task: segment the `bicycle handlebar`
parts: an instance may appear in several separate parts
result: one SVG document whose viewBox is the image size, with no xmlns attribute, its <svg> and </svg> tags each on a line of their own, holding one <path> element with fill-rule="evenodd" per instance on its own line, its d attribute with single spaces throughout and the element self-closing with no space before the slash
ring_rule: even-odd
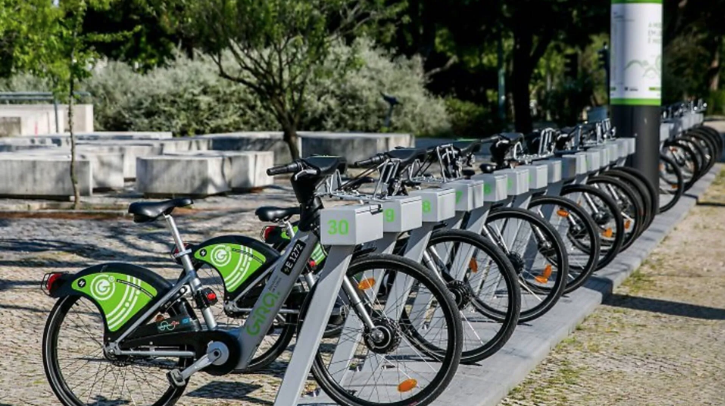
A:
<svg viewBox="0 0 725 406">
<path fill-rule="evenodd" d="M 283 174 L 293 173 L 301 171 L 303 169 L 299 162 L 295 162 L 285 165 L 275 166 L 267 169 L 266 172 L 268 176 L 273 176 Z"/>
<path fill-rule="evenodd" d="M 379 154 L 370 158 L 359 161 L 354 162 L 354 166 L 357 167 L 363 167 L 361 168 L 375 166 L 383 163 L 387 159 L 385 155 L 383 154 Z"/>
</svg>

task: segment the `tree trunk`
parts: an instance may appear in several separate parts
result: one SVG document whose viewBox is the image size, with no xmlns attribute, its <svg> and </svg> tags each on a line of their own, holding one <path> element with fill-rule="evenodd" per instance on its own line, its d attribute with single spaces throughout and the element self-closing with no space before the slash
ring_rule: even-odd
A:
<svg viewBox="0 0 725 406">
<path fill-rule="evenodd" d="M 283 138 L 289 149 L 292 160 L 300 158 L 300 151 L 298 147 L 298 137 L 297 133 L 296 126 L 292 124 L 283 124 Z"/>
<path fill-rule="evenodd" d="M 708 85 L 708 89 L 711 91 L 715 91 L 719 89 L 720 63 L 720 49 L 722 45 L 722 37 L 715 37 L 712 41 L 712 51 L 711 53 L 712 57 L 711 61 L 710 66 L 707 73 Z"/>
<path fill-rule="evenodd" d="M 73 97 L 74 89 L 74 80 L 73 75 L 71 72 L 70 81 L 70 85 L 68 109 L 69 127 L 71 146 L 71 159 L 70 174 L 74 196 L 74 210 L 78 210 L 80 207 L 80 193 L 78 185 L 76 170 L 76 141 L 73 127 L 74 125 L 74 118 L 73 111 L 74 101 Z"/>
<path fill-rule="evenodd" d="M 531 79 L 532 71 L 531 53 L 533 46 L 533 33 L 526 26 L 526 24 L 522 24 L 513 29 L 514 37 L 512 84 L 513 99 L 516 132 L 528 133 L 532 131 L 533 125 L 530 109 L 530 93 L 529 84 Z"/>
</svg>

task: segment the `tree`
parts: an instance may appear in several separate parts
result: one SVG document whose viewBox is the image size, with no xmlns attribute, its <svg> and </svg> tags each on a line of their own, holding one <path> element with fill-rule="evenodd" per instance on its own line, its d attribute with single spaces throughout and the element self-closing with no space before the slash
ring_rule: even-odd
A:
<svg viewBox="0 0 725 406">
<path fill-rule="evenodd" d="M 283 136 L 293 158 L 300 157 L 297 134 L 305 106 L 304 102 L 307 86 L 316 75 L 332 74 L 321 70 L 333 43 L 355 34 L 382 15 L 382 0 L 208 0 L 189 7 L 193 17 L 189 17 L 196 41 L 216 63 L 222 77 L 244 85 L 253 90 L 270 110 L 282 128 Z M 355 66 L 350 60 L 342 62 L 334 69 L 340 73 Z"/>
<path fill-rule="evenodd" d="M 88 44 L 113 41 L 125 37 L 128 33 L 104 34 L 87 34 L 83 32 L 83 21 L 88 10 L 99 10 L 108 9 L 115 0 L 61 0 L 55 3 L 48 0 L 0 0 L 4 2 L 3 6 L 12 11 L 7 25 L 0 24 L 15 34 L 13 45 L 13 71 L 27 71 L 48 79 L 53 83 L 54 91 L 57 98 L 68 103 L 68 114 L 70 130 L 71 152 L 70 176 L 74 194 L 74 208 L 79 209 L 81 200 L 78 186 L 76 162 L 76 141 L 73 127 L 74 123 L 73 108 L 78 84 L 84 79 L 90 76 L 92 67 L 98 56 L 96 51 Z"/>
</svg>

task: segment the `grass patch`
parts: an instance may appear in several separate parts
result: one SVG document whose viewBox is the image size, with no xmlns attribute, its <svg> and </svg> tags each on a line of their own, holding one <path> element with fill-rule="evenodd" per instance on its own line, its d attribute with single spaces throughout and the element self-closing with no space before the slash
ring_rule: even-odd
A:
<svg viewBox="0 0 725 406">
<path fill-rule="evenodd" d="M 646 288 L 650 287 L 653 282 L 653 278 L 650 276 L 645 274 L 638 269 L 630 275 L 630 277 L 623 282 L 621 286 L 627 289 L 629 295 L 636 295 Z M 661 264 L 653 264 L 647 263 L 650 261 L 645 261 L 644 265 L 651 266 L 656 268 Z"/>
</svg>

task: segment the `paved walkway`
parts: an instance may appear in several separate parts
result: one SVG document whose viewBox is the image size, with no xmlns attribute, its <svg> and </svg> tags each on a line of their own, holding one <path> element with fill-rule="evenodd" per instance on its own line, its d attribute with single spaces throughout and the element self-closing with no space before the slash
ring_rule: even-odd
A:
<svg viewBox="0 0 725 406">
<path fill-rule="evenodd" d="M 723 171 L 698 204 L 634 274 L 565 340 L 501 403 L 508 406 L 591 405 L 721 405 L 725 402 L 724 376 L 725 372 L 725 225 L 725 173 Z"/>
</svg>

